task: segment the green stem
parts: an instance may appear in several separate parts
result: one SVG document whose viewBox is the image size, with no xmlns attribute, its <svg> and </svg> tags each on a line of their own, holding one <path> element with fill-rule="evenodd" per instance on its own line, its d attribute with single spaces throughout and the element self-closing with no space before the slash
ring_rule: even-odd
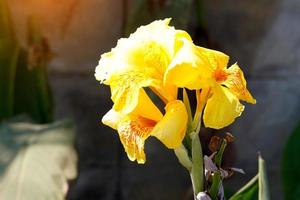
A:
<svg viewBox="0 0 300 200">
<path fill-rule="evenodd" d="M 218 193 L 221 182 L 221 176 L 220 172 L 215 172 L 212 177 L 212 185 L 210 189 L 209 188 L 209 193 L 211 196 L 212 200 L 216 200 L 217 198 Z"/>
<path fill-rule="evenodd" d="M 184 89 L 183 94 L 183 100 L 189 114 L 188 127 L 187 132 L 186 139 L 183 145 L 179 148 L 175 150 L 175 153 L 178 158 L 180 163 L 187 168 L 190 173 L 191 180 L 193 188 L 194 194 L 194 198 L 196 199 L 197 194 L 204 191 L 204 166 L 202 149 L 199 136 L 200 131 L 201 127 L 201 121 L 202 111 L 208 96 L 210 90 L 205 90 L 203 95 L 199 89 L 196 93 L 197 101 L 197 105 L 196 112 L 192 120 L 190 109 L 190 103 L 186 92 Z M 200 100 L 201 97 L 201 102 Z"/>
<path fill-rule="evenodd" d="M 193 187 L 194 195 L 196 196 L 198 193 L 203 191 L 204 175 L 203 161 L 203 157 L 202 150 L 198 132 L 195 132 L 191 134 L 192 144 L 192 168 L 190 172 L 191 179 Z"/>
<path fill-rule="evenodd" d="M 217 166 L 220 167 L 221 167 L 222 162 L 223 154 L 227 145 L 227 143 L 225 139 L 222 139 L 222 141 L 219 149 L 216 155 L 215 156 L 214 160 Z"/>
<path fill-rule="evenodd" d="M 182 166 L 184 166 L 190 173 L 192 166 L 192 162 L 189 157 L 188 152 L 184 145 L 182 144 L 181 146 L 175 149 L 174 150 L 175 154 L 177 157 Z"/>
</svg>

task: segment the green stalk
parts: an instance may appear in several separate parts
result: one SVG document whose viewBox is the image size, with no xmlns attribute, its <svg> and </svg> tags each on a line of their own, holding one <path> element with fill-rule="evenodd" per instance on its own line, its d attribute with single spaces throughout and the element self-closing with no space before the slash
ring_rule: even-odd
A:
<svg viewBox="0 0 300 200">
<path fill-rule="evenodd" d="M 223 154 L 227 145 L 227 143 L 225 139 L 222 139 L 222 141 L 219 149 L 216 155 L 215 156 L 214 160 L 217 166 L 220 167 L 221 167 L 222 162 Z"/>
<path fill-rule="evenodd" d="M 197 105 L 196 113 L 193 120 L 191 115 L 191 111 L 189 99 L 185 90 L 183 92 L 183 100 L 188 112 L 189 117 L 187 125 L 187 130 L 185 138 L 181 147 L 175 149 L 175 153 L 180 163 L 189 171 L 193 188 L 195 200 L 198 193 L 204 191 L 204 166 L 202 149 L 199 136 L 200 131 L 201 127 L 201 121 L 202 111 L 203 107 L 197 107 L 201 105 Z M 200 99 L 197 99 L 198 104 Z"/>
<path fill-rule="evenodd" d="M 191 134 L 192 144 L 192 168 L 190 172 L 191 179 L 193 187 L 194 195 L 196 196 L 198 193 L 203 191 L 204 175 L 203 158 L 202 149 L 199 137 L 199 132 L 195 132 Z"/>
<path fill-rule="evenodd" d="M 180 163 L 189 171 L 193 188 L 195 198 L 198 193 L 203 191 L 205 189 L 203 188 L 204 182 L 204 173 L 203 158 L 202 149 L 199 136 L 199 130 L 197 128 L 197 131 L 189 134 L 191 141 L 191 148 L 189 149 L 192 149 L 191 156 L 192 157 L 190 160 L 190 156 L 188 154 L 186 147 L 182 145 L 174 150 L 175 154 L 177 157 Z"/>
<path fill-rule="evenodd" d="M 192 168 L 192 162 L 189 157 L 188 152 L 184 145 L 182 144 L 181 146 L 175 149 L 174 150 L 175 154 L 177 157 L 182 166 L 183 166 L 190 172 Z"/>
<path fill-rule="evenodd" d="M 221 185 L 221 181 L 222 181 L 220 172 L 218 171 L 219 172 L 214 172 L 213 176 L 212 177 L 212 184 L 210 189 L 209 190 L 209 194 L 211 195 L 211 199 L 213 200 L 217 200 L 217 197 L 220 185 Z"/>
<path fill-rule="evenodd" d="M 196 198 L 196 195 L 204 190 L 204 171 L 203 156 L 201 144 L 199 136 L 201 128 L 201 118 L 200 118 L 198 122 L 198 125 L 195 132 L 190 133 L 190 137 L 192 141 L 192 170 L 190 171 L 190 175 L 193 187 L 194 195 Z M 200 114 L 200 116 L 202 115 L 202 111 Z"/>
</svg>

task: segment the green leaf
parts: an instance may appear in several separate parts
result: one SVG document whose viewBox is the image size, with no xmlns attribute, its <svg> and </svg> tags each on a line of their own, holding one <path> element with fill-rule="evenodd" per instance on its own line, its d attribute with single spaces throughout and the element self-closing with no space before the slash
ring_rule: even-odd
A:
<svg viewBox="0 0 300 200">
<path fill-rule="evenodd" d="M 283 183 L 283 187 L 285 198 L 286 199 L 290 200 L 294 200 L 299 199 L 300 191 L 300 161 L 299 157 L 300 147 L 300 123 L 296 128 L 290 136 L 286 144 L 284 149 L 281 167 L 281 174 Z"/>
<path fill-rule="evenodd" d="M 235 194 L 228 200 L 257 200 L 258 198 L 258 175 L 257 175 L 253 178 L 243 187 Z"/>
<path fill-rule="evenodd" d="M 27 114 L 37 122 L 42 123 L 47 123 L 52 121 L 53 111 L 52 95 L 50 89 L 47 77 L 47 73 L 46 66 L 50 55 L 46 40 L 42 36 L 36 22 L 30 18 L 28 28 L 29 37 L 28 45 L 28 49 L 21 49 L 15 35 L 8 7 L 6 0 L 0 0 L 0 81 L 0 121 L 19 114 Z"/>
<path fill-rule="evenodd" d="M 0 128 L 0 199 L 11 200 L 39 200 L 43 199 L 60 200 L 64 200 L 67 189 L 67 180 L 76 177 L 76 155 L 73 148 L 74 134 L 74 128 L 73 124 L 67 121 L 63 121 L 47 125 L 37 125 L 26 122 L 17 122 L 1 123 Z"/>
<path fill-rule="evenodd" d="M 259 154 L 259 200 L 268 200 L 270 199 L 268 183 L 266 170 L 265 163 L 265 162 Z"/>
<path fill-rule="evenodd" d="M 18 60 L 19 46 L 15 38 L 15 34 L 14 34 L 9 11 L 8 6 L 6 0 L 0 0 L 0 59 L 0 121 L 6 118 L 13 116 L 14 96 L 14 87 L 15 73 Z"/>
<path fill-rule="evenodd" d="M 252 179 L 243 187 L 235 194 L 228 200 L 268 200 L 270 199 L 269 194 L 268 183 L 267 179 L 265 163 L 263 159 L 259 155 L 258 164 L 259 173 Z"/>
<path fill-rule="evenodd" d="M 36 20 L 29 19 L 28 34 L 29 42 L 27 50 L 21 49 L 15 35 L 12 22 L 10 18 L 10 14 L 6 0 L 0 0 L 0 83 L 0 121 L 19 114 L 26 114 L 33 118 L 36 122 L 43 123 L 52 122 L 53 110 L 52 96 L 47 77 L 47 72 L 46 67 L 49 57 L 47 42 L 42 36 L 37 25 Z"/>
<path fill-rule="evenodd" d="M 48 62 L 49 58 L 50 51 L 48 47 L 47 42 L 43 37 L 40 32 L 35 18 L 31 17 L 29 20 L 28 30 L 29 36 L 28 34 L 29 39 L 28 43 L 29 47 L 28 50 L 22 50 L 19 57 L 19 60 L 16 72 L 15 85 L 15 98 L 14 115 L 26 113 L 31 116 L 36 122 L 43 123 L 50 123 L 53 119 L 53 108 L 52 95 L 49 84 L 47 76 L 47 71 L 46 66 Z"/>
</svg>

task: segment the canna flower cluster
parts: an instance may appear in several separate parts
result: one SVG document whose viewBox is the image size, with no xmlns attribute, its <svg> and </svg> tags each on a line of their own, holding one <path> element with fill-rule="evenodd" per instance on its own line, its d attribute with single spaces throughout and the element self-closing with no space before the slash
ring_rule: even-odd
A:
<svg viewBox="0 0 300 200">
<path fill-rule="evenodd" d="M 177 30 L 169 25 L 170 19 L 155 21 L 146 26 L 142 26 L 127 38 L 120 39 L 115 47 L 109 52 L 102 55 L 95 72 L 96 79 L 105 84 L 110 86 L 111 92 L 111 98 L 114 104 L 112 108 L 102 119 L 103 123 L 118 131 L 119 137 L 130 160 L 145 163 L 146 159 L 144 148 L 145 141 L 148 137 L 153 136 L 160 140 L 167 148 L 174 149 L 180 146 L 186 134 L 188 125 L 188 112 L 184 103 L 177 98 L 178 88 L 185 88 L 196 91 L 207 96 L 203 110 L 203 121 L 205 126 L 210 128 L 219 129 L 229 125 L 243 112 L 244 108 L 240 100 L 250 103 L 256 102 L 247 89 L 243 73 L 236 63 L 227 68 L 229 57 L 223 53 L 195 45 L 188 33 L 182 30 Z M 165 104 L 165 113 L 161 112 L 145 91 L 146 87 L 158 95 Z M 198 104 L 204 103 L 198 100 Z"/>
</svg>

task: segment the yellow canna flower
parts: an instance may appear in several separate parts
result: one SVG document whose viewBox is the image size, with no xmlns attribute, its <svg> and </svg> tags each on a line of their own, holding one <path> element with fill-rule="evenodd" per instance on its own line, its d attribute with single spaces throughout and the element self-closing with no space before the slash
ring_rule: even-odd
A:
<svg viewBox="0 0 300 200">
<path fill-rule="evenodd" d="M 210 90 L 210 98 L 208 98 L 207 103 L 204 110 L 203 119 L 205 126 L 212 128 L 219 129 L 229 125 L 234 121 L 236 117 L 240 116 L 244 109 L 244 107 L 238 100 L 242 100 L 255 105 L 256 101 L 247 89 L 247 84 L 242 71 L 237 64 L 233 64 L 230 68 L 226 68 L 230 57 L 220 52 L 200 47 L 193 47 L 199 56 L 198 59 L 203 61 L 197 61 L 198 65 L 183 65 L 185 66 L 178 65 L 169 70 L 165 75 L 166 79 L 170 81 L 179 87 L 185 87 L 191 89 L 201 89 L 205 91 Z M 186 75 L 183 79 L 181 76 L 184 70 Z"/>
<path fill-rule="evenodd" d="M 186 65 L 195 65 L 194 49 L 190 48 L 186 48 L 182 50 L 183 46 L 183 41 L 187 42 L 191 45 L 193 45 L 189 35 L 185 31 L 177 30 L 169 26 L 170 19 L 164 20 L 157 20 L 146 26 L 141 26 L 135 33 L 131 34 L 129 38 L 123 38 L 118 41 L 117 46 L 108 53 L 103 54 L 96 69 L 95 75 L 96 79 L 110 86 L 115 110 L 127 114 L 133 111 L 138 103 L 137 101 L 141 88 L 145 87 L 149 87 L 159 95 L 166 103 L 177 99 L 177 87 L 172 83 L 164 80 L 165 74 L 168 68 L 176 66 L 180 61 L 180 65 L 183 61 Z"/>
<path fill-rule="evenodd" d="M 169 26 L 170 19 L 155 21 L 148 25 L 139 27 L 136 32 L 130 35 L 129 38 L 123 38 L 118 41 L 117 46 L 108 53 L 103 54 L 96 69 L 95 75 L 96 79 L 110 86 L 111 90 L 111 97 L 114 103 L 113 107 L 103 118 L 103 123 L 117 130 L 119 134 L 121 141 L 130 160 L 136 160 L 140 163 L 145 163 L 144 142 L 149 136 L 154 136 L 157 138 L 169 148 L 175 148 L 180 145 L 184 137 L 187 124 L 187 113 L 183 102 L 177 100 L 177 88 L 174 84 L 164 81 L 165 73 L 170 66 L 176 66 L 176 61 L 179 51 L 186 55 L 193 54 L 188 48 L 185 51 L 181 50 L 183 41 L 188 41 L 192 44 L 190 36 L 185 32 Z M 143 87 L 150 87 L 166 104 L 164 117 L 152 102 L 144 91 Z M 189 58 L 192 56 L 187 56 L 185 60 L 181 58 L 180 62 L 184 61 L 186 64 L 194 62 Z"/>
<path fill-rule="evenodd" d="M 102 122 L 118 131 L 121 141 L 130 160 L 145 163 L 144 142 L 150 136 L 154 136 L 169 148 L 176 148 L 180 146 L 185 134 L 188 118 L 187 111 L 183 102 L 177 99 L 178 88 L 186 88 L 198 91 L 198 101 L 205 99 L 205 102 L 199 102 L 194 120 L 199 120 L 200 113 L 205 105 L 203 118 L 206 127 L 221 128 L 233 122 L 236 117 L 240 115 L 244 108 L 239 99 L 252 103 L 256 102 L 246 88 L 246 83 L 243 73 L 236 64 L 227 69 L 228 56 L 223 53 L 199 47 L 194 44 L 189 34 L 184 31 L 175 29 L 169 25 L 170 19 L 155 21 L 146 26 L 142 26 L 127 38 L 120 39 L 115 47 L 109 52 L 103 54 L 96 69 L 95 76 L 100 82 L 110 86 L 111 92 L 111 98 L 114 103 L 113 108 L 103 117 Z M 158 95 L 166 104 L 164 116 L 153 103 L 144 90 L 147 86 Z"/>
<path fill-rule="evenodd" d="M 187 113 L 184 105 L 182 101 L 176 100 L 169 102 L 165 108 L 166 114 L 163 116 L 157 108 L 151 101 L 143 89 L 141 93 L 137 108 L 132 113 L 125 115 L 112 109 L 103 117 L 102 122 L 114 129 L 118 130 L 120 139 L 130 160 L 133 161 L 137 160 L 138 163 L 145 163 L 144 142 L 150 136 L 154 136 L 160 140 L 165 145 L 169 148 L 175 148 L 180 145 L 185 135 L 187 122 Z"/>
</svg>

